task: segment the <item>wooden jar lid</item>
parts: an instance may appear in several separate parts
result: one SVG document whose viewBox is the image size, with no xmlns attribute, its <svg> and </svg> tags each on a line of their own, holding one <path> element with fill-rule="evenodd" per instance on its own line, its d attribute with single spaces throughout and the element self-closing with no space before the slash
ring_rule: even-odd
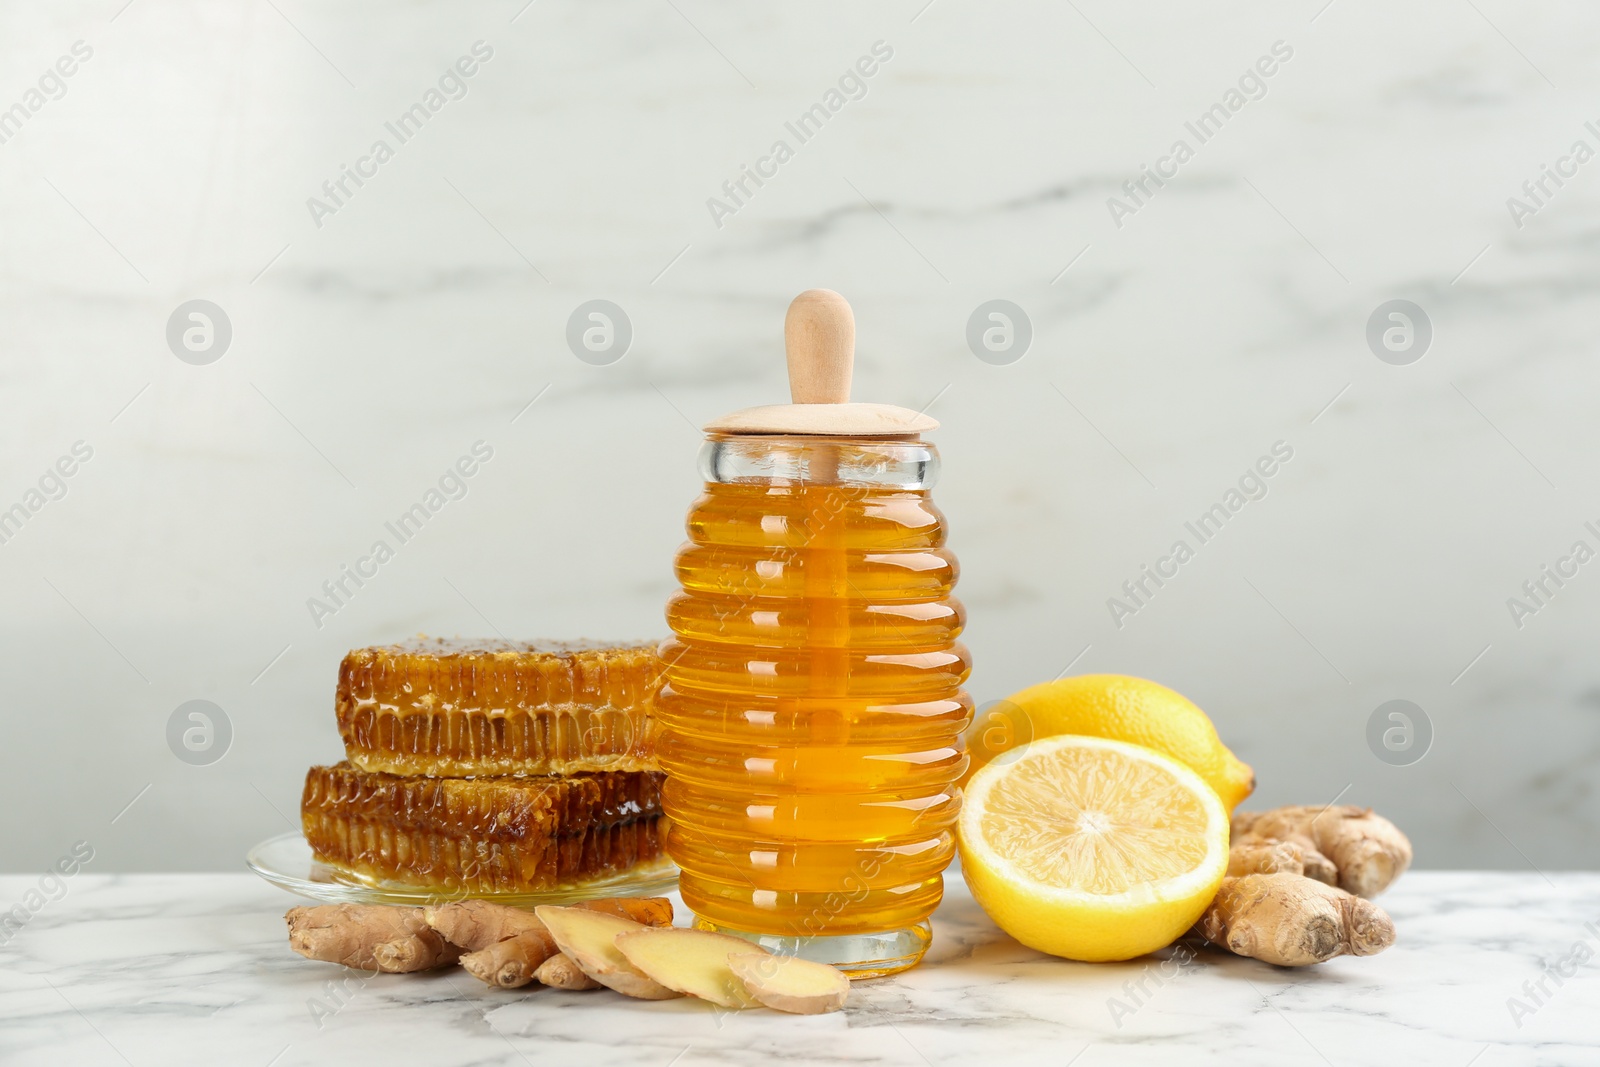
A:
<svg viewBox="0 0 1600 1067">
<path fill-rule="evenodd" d="M 930 416 L 899 406 L 849 402 L 854 356 L 855 329 L 852 310 L 842 295 L 827 289 L 811 289 L 794 298 L 785 318 L 785 339 L 792 404 L 745 408 L 708 423 L 704 428 L 707 433 L 738 434 L 785 434 L 831 436 L 911 436 L 935 429 L 940 424 Z"/>
</svg>

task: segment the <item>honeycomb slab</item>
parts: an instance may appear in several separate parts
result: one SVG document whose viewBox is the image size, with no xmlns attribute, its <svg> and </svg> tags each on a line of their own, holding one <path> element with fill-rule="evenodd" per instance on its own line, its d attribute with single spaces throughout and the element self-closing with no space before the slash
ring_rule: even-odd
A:
<svg viewBox="0 0 1600 1067">
<path fill-rule="evenodd" d="M 643 772 L 656 770 L 652 708 L 663 671 L 653 642 L 616 645 L 465 639 L 418 638 L 406 643 L 352 650 L 341 663 L 336 699 L 338 725 L 349 762 L 361 770 L 409 776 L 565 775 L 592 772 Z"/>
<path fill-rule="evenodd" d="M 404 777 L 364 771 L 345 763 L 310 768 L 301 800 L 304 833 L 317 859 L 367 880 L 387 880 L 449 892 L 506 893 L 552 889 L 616 875 L 662 856 L 661 774 L 636 772 L 585 773 L 566 777 L 522 776 L 465 779 Z"/>
</svg>

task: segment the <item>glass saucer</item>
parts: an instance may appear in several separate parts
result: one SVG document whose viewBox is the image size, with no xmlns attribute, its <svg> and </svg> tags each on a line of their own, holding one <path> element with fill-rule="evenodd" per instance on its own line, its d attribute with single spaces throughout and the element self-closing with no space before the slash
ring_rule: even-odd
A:
<svg viewBox="0 0 1600 1067">
<path fill-rule="evenodd" d="M 468 897 L 524 907 L 540 904 L 557 904 L 596 897 L 660 895 L 677 888 L 678 868 L 665 857 L 604 878 L 566 884 L 534 892 L 492 893 L 466 893 L 434 890 L 390 881 L 372 880 L 318 861 L 301 833 L 292 831 L 260 842 L 246 854 L 247 866 L 270 883 L 292 892 L 325 903 L 421 905 Z"/>
</svg>

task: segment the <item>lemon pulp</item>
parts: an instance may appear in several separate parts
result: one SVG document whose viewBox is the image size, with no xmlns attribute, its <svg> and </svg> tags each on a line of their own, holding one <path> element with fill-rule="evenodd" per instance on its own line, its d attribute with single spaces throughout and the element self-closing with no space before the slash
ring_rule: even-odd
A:
<svg viewBox="0 0 1600 1067">
<path fill-rule="evenodd" d="M 1002 928 L 1023 943 L 1053 954 L 1084 960 L 1125 959 L 1164 947 L 1190 927 L 1213 898 L 1227 865 L 1228 819 L 1219 797 L 1195 772 L 1161 753 L 1122 742 L 1068 735 L 1045 739 L 985 767 L 971 782 L 959 824 L 963 872 L 977 900 Z"/>
</svg>

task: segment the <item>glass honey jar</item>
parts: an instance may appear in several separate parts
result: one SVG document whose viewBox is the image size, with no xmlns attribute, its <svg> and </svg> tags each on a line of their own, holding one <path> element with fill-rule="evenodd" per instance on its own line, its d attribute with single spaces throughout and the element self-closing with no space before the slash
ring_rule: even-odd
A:
<svg viewBox="0 0 1600 1067">
<path fill-rule="evenodd" d="M 855 331 L 849 306 L 837 293 L 811 289 L 791 304 L 785 329 L 793 404 L 738 411 L 709 425 L 699 459 L 705 490 L 691 507 L 675 570 L 682 589 L 666 607 L 673 636 L 660 647 L 667 680 L 657 702 L 669 853 L 681 869 L 681 896 L 701 927 L 743 936 L 772 950 L 830 963 L 856 978 L 893 973 L 916 964 L 930 941 L 929 917 L 942 897 L 942 873 L 953 856 L 960 779 L 968 760 L 960 737 L 973 711 L 963 687 L 971 666 L 960 636 L 965 611 L 952 595 L 959 565 L 946 545 L 946 522 L 929 495 L 938 473 L 938 452 L 919 435 L 938 426 L 931 417 L 899 407 L 848 403 Z"/>
</svg>

